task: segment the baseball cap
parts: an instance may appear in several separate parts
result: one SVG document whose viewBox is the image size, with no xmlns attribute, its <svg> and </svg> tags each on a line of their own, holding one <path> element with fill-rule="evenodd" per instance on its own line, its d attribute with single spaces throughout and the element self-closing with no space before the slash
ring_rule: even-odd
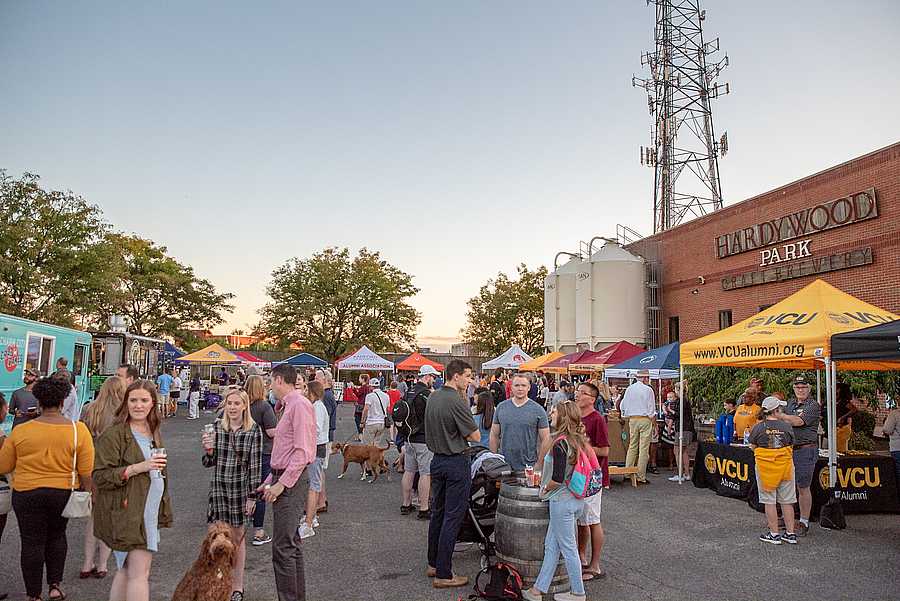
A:
<svg viewBox="0 0 900 601">
<path fill-rule="evenodd" d="M 762 408 L 767 411 L 771 411 L 775 409 L 780 406 L 785 406 L 788 404 L 784 401 L 778 398 L 773 396 L 769 396 L 764 399 L 762 403 Z"/>
<path fill-rule="evenodd" d="M 369 385 L 373 387 L 379 387 L 380 385 L 380 380 L 377 378 L 373 378 L 369 380 Z"/>
<path fill-rule="evenodd" d="M 439 376 L 439 372 L 433 367 L 430 365 L 423 365 L 419 370 L 418 374 L 420 377 L 428 375 Z"/>
<path fill-rule="evenodd" d="M 28 368 L 24 370 L 24 374 L 22 375 L 29 375 L 40 378 L 40 373 L 36 370 L 34 369 Z"/>
<path fill-rule="evenodd" d="M 792 382 L 792 385 L 809 385 L 810 383 L 806 378 L 806 377 L 802 375 L 798 375 L 800 376 L 795 377 Z"/>
</svg>

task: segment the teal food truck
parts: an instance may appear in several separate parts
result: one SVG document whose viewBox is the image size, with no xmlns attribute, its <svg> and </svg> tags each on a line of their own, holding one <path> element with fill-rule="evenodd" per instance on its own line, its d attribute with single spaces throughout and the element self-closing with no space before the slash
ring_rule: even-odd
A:
<svg viewBox="0 0 900 601">
<path fill-rule="evenodd" d="M 89 333 L 77 330 L 16 317 L 0 313 L 0 390 L 9 402 L 13 392 L 23 386 L 23 373 L 26 368 L 37 370 L 44 376 L 51 374 L 56 370 L 56 361 L 63 356 L 68 362 L 68 368 L 74 375 L 79 401 L 82 405 L 90 399 L 88 368 L 91 349 L 92 337 Z M 12 422 L 11 414 L 3 425 L 4 431 L 8 432 Z"/>
</svg>

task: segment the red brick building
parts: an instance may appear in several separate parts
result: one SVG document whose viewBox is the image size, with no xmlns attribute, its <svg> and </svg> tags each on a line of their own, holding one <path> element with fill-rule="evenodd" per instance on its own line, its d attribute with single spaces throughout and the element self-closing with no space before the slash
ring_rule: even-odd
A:
<svg viewBox="0 0 900 601">
<path fill-rule="evenodd" d="M 659 282 L 657 298 L 648 311 L 649 341 L 653 346 L 680 339 L 690 340 L 736 323 L 790 295 L 818 277 L 848 293 L 897 314 L 900 310 L 900 142 L 670 229 L 627 245 L 627 249 L 649 260 L 648 273 Z"/>
</svg>

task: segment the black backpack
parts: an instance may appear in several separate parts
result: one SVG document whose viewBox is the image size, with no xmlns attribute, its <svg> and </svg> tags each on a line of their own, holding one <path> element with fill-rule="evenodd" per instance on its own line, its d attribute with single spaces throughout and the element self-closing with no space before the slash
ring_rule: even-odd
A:
<svg viewBox="0 0 900 601">
<path fill-rule="evenodd" d="M 412 415 L 411 407 L 406 398 L 400 398 L 395 404 L 391 413 L 391 417 L 400 434 L 408 438 L 411 431 L 410 426 L 410 422 Z"/>
<path fill-rule="evenodd" d="M 479 572 L 476 577 L 474 587 L 474 593 L 468 597 L 470 601 L 477 599 L 485 599 L 489 601 L 523 601 L 522 591 L 523 583 L 522 578 L 518 571 L 509 564 L 499 562 L 488 566 Z M 486 585 L 482 588 L 481 580 L 485 575 L 488 579 Z"/>
</svg>

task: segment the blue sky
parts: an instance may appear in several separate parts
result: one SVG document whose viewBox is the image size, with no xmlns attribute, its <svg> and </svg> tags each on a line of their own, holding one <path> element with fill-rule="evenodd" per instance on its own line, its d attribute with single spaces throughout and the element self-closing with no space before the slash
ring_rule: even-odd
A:
<svg viewBox="0 0 900 601">
<path fill-rule="evenodd" d="M 456 0 L 452 2 L 41 2 L 0 3 L 0 65 L 3 71 L 0 165 L 16 175 L 26 170 L 40 174 L 47 187 L 72 189 L 100 206 L 117 228 L 151 238 L 220 287 L 238 295 L 227 329 L 254 323 L 272 269 L 292 256 L 307 256 L 328 245 L 372 248 L 412 275 L 421 291 L 413 302 L 422 313 L 421 339 L 454 338 L 465 322 L 465 301 L 497 271 L 512 273 L 517 263 L 549 264 L 558 250 L 570 250 L 595 235 L 613 235 L 617 222 L 651 233 L 652 172 L 638 163 L 638 147 L 648 143 L 650 123 L 643 92 L 631 86 L 631 74 L 641 74 L 640 53 L 651 48 L 653 13 L 642 0 L 549 2 Z M 897 57 L 900 53 L 900 4 L 892 0 L 735 3 L 706 1 L 705 37 L 719 37 L 732 62 L 724 77 L 733 92 L 715 105 L 716 130 L 728 132 L 730 151 L 720 165 L 726 203 L 735 202 L 899 140 Z M 234 253 L 228 260 L 210 250 L 224 242 Z"/>
</svg>

